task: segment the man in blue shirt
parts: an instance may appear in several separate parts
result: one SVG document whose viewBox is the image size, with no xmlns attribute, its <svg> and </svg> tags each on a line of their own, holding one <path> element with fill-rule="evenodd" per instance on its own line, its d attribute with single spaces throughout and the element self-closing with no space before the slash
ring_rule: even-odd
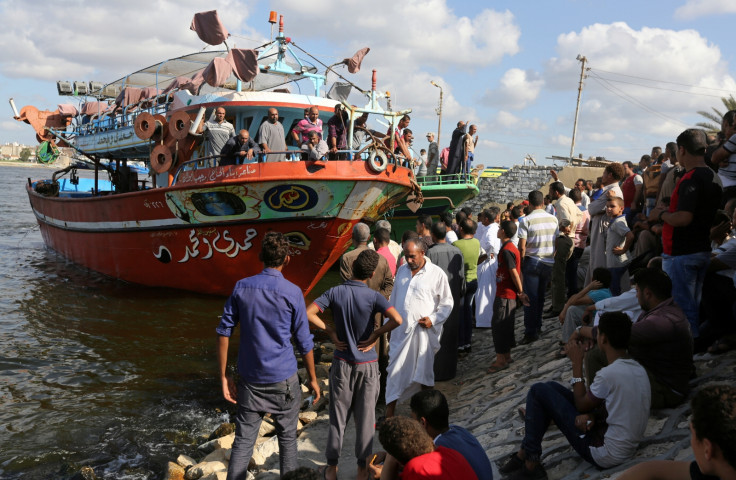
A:
<svg viewBox="0 0 736 480">
<path fill-rule="evenodd" d="M 478 441 L 468 430 L 456 425 L 449 425 L 449 408 L 446 398 L 440 391 L 432 389 L 420 391 L 412 396 L 410 403 L 412 417 L 423 425 L 428 434 L 433 438 L 436 447 L 442 446 L 455 450 L 461 454 L 471 466 L 479 480 L 493 480 L 491 464 L 483 448 Z"/>
<path fill-rule="evenodd" d="M 297 363 L 291 341 L 293 337 L 304 361 L 309 378 L 309 387 L 314 393 L 316 402 L 321 395 L 314 368 L 312 336 L 309 332 L 305 306 L 301 290 L 282 276 L 282 269 L 289 263 L 288 242 L 280 232 L 269 232 L 264 237 L 259 258 L 265 267 L 261 274 L 239 280 L 225 305 L 221 321 L 216 330 L 218 335 L 218 362 L 223 394 L 228 402 L 237 403 L 236 434 L 232 449 L 227 480 L 245 479 L 263 416 L 269 412 L 275 423 L 279 446 L 281 475 L 298 467 L 296 438 L 298 415 L 302 397 L 297 371 Z M 237 390 L 233 379 L 226 374 L 229 338 L 238 322 L 242 325 L 238 355 L 238 385 Z"/>
<path fill-rule="evenodd" d="M 352 264 L 352 278 L 339 285 L 328 290 L 307 308 L 308 321 L 318 329 L 323 329 L 329 334 L 336 346 L 329 376 L 330 405 L 329 410 L 330 425 L 325 453 L 327 462 L 323 475 L 327 480 L 337 478 L 337 469 L 346 422 L 351 413 L 356 424 L 356 437 L 355 454 L 358 466 L 358 478 L 367 478 L 367 462 L 371 454 L 375 427 L 375 409 L 380 387 L 380 379 L 377 354 L 374 345 L 383 334 L 391 331 L 402 323 L 402 318 L 384 296 L 367 286 L 368 280 L 372 277 L 381 257 L 374 250 L 366 249 L 361 252 Z M 317 314 L 328 308 L 332 311 L 334 327 L 325 323 Z M 389 318 L 384 325 L 375 330 L 374 318 L 378 312 Z"/>
</svg>

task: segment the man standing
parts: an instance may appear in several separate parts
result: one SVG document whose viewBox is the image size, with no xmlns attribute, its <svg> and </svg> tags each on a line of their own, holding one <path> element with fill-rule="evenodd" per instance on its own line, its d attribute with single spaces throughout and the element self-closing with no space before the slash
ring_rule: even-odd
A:
<svg viewBox="0 0 736 480">
<path fill-rule="evenodd" d="M 399 153 L 408 159 L 412 157 L 408 146 L 403 139 L 404 131 L 410 124 L 411 119 L 408 115 L 404 115 L 399 121 L 397 127 L 393 130 L 394 136 L 394 153 Z M 385 139 L 384 142 L 387 148 L 391 149 L 391 135 L 392 131 L 390 126 Z"/>
<path fill-rule="evenodd" d="M 475 228 L 475 222 L 470 219 L 466 218 L 460 222 L 460 230 L 461 238 L 452 244 L 461 250 L 464 259 L 465 283 L 465 292 L 462 303 L 462 315 L 459 323 L 458 332 L 458 352 L 469 353 L 471 350 L 471 343 L 473 323 L 473 299 L 478 286 L 477 271 L 477 266 L 480 255 L 480 244 L 479 240 L 473 237 Z"/>
<path fill-rule="evenodd" d="M 633 226 L 634 213 L 637 213 L 638 208 L 634 200 L 640 195 L 640 192 L 643 187 L 643 180 L 641 176 L 634 171 L 633 163 L 629 161 L 623 162 L 625 178 L 620 187 L 622 191 L 624 204 L 624 209 L 623 213 L 629 226 Z"/>
<path fill-rule="evenodd" d="M 292 131 L 292 136 L 296 145 L 302 146 L 309 143 L 309 134 L 312 132 L 316 132 L 319 136 L 320 140 L 322 139 L 323 127 L 323 123 L 319 116 L 319 109 L 315 106 L 311 106 L 308 111 L 307 117 L 299 121 Z"/>
<path fill-rule="evenodd" d="M 524 318 L 525 332 L 520 344 L 524 345 L 536 341 L 541 330 L 542 314 L 546 289 L 551 277 L 554 260 L 554 241 L 558 234 L 558 219 L 544 211 L 544 194 L 540 191 L 533 191 L 529 193 L 528 198 L 532 212 L 526 216 L 524 222 L 520 222 L 519 233 L 519 251 L 522 262 L 523 291 L 528 295 L 530 306 L 524 306 Z"/>
<path fill-rule="evenodd" d="M 471 165 L 474 159 L 474 149 L 477 144 L 478 138 L 475 134 L 477 130 L 476 125 L 470 125 L 468 133 L 464 136 L 464 146 L 465 156 L 464 154 L 465 161 L 463 165 L 463 173 L 469 173 L 471 169 Z M 475 138 L 472 137 L 475 135 Z"/>
<path fill-rule="evenodd" d="M 565 188 L 562 182 L 556 181 L 549 185 L 549 196 L 554 202 L 555 215 L 558 221 L 567 220 L 570 224 L 570 231 L 564 237 L 557 239 L 552 274 L 552 303 L 550 310 L 546 312 L 549 317 L 553 317 L 559 315 L 565 304 L 567 293 L 565 277 L 566 265 L 572 254 L 574 245 L 574 237 L 577 226 L 581 219 L 582 214 L 571 198 L 565 194 Z"/>
<path fill-rule="evenodd" d="M 441 346 L 435 357 L 434 371 L 436 380 L 443 381 L 449 380 L 455 377 L 457 369 L 458 339 L 459 319 L 461 314 L 463 293 L 465 289 L 464 259 L 460 249 L 446 242 L 447 228 L 444 222 L 440 221 L 432 224 L 431 233 L 434 244 L 428 251 L 427 256 L 433 264 L 441 268 L 447 276 L 453 300 L 453 308 L 451 313 L 444 325 L 440 344 Z"/>
<path fill-rule="evenodd" d="M 203 128 L 203 132 L 207 141 L 205 149 L 205 155 L 209 157 L 212 156 L 219 156 L 223 148 L 228 140 L 235 135 L 235 130 L 232 124 L 225 119 L 226 111 L 224 107 L 217 107 L 215 111 L 215 121 L 209 120 L 204 123 Z M 213 158 L 212 164 L 216 164 Z"/>
<path fill-rule="evenodd" d="M 437 169 L 439 165 L 439 151 L 437 142 L 434 141 L 435 137 L 434 133 L 430 132 L 426 135 L 429 145 L 427 151 L 427 175 L 430 177 L 429 180 L 433 180 L 437 173 Z"/>
<path fill-rule="evenodd" d="M 336 104 L 334 111 L 334 115 L 329 119 L 327 124 L 328 132 L 328 138 L 327 143 L 329 150 L 331 160 L 340 159 L 347 159 L 347 153 L 342 153 L 338 154 L 338 150 L 343 150 L 347 149 L 347 134 L 348 112 L 343 108 L 341 104 Z"/>
<path fill-rule="evenodd" d="M 344 431 L 348 418 L 352 415 L 356 424 L 356 435 L 355 454 L 358 465 L 358 478 L 366 478 L 367 466 L 372 449 L 375 426 L 375 409 L 379 394 L 380 382 L 377 353 L 374 346 L 378 339 L 401 324 L 402 320 L 397 312 L 382 295 L 366 286 L 368 280 L 374 273 L 380 254 L 365 248 L 358 256 L 353 265 L 353 278 L 340 285 L 330 289 L 312 303 L 307 310 L 309 322 L 317 328 L 327 331 L 336 346 L 332 363 L 329 372 L 329 390 L 330 396 L 328 437 L 325 452 L 327 464 L 323 478 L 336 479 Z M 331 308 L 334 328 L 325 323 L 317 314 Z M 390 320 L 380 328 L 375 329 L 373 320 L 376 314 L 385 315 Z"/>
<path fill-rule="evenodd" d="M 456 174 L 460 171 L 462 163 L 465 158 L 465 147 L 464 138 L 466 134 L 466 122 L 461 121 L 457 123 L 457 127 L 453 132 L 449 149 L 449 154 L 447 167 L 443 173 L 446 174 Z"/>
<path fill-rule="evenodd" d="M 450 315 L 453 305 L 452 294 L 446 274 L 426 257 L 426 246 L 421 239 L 409 239 L 404 242 L 406 264 L 402 265 L 397 272 L 394 289 L 390 301 L 405 322 L 391 334 L 386 395 L 386 417 L 393 417 L 397 401 L 410 398 L 418 389 L 432 387 L 434 383 L 434 355 L 439 350 L 443 324 Z"/>
<path fill-rule="evenodd" d="M 431 247 L 434 243 L 431 236 L 432 218 L 429 214 L 420 214 L 417 218 L 416 227 L 416 231 L 420 238 L 424 241 L 427 248 Z"/>
<path fill-rule="evenodd" d="M 370 229 L 365 223 L 359 222 L 353 227 L 352 234 L 354 249 L 344 254 L 340 260 L 340 275 L 343 282 L 350 280 L 353 276 L 352 265 L 362 251 L 368 249 L 367 243 L 370 238 Z M 380 257 L 375 272 L 370 278 L 367 283 L 370 288 L 382 294 L 386 299 L 390 299 L 394 284 L 393 276 L 387 261 L 384 257 Z"/>
<path fill-rule="evenodd" d="M 258 142 L 262 150 L 266 154 L 264 162 L 280 162 L 285 160 L 285 153 L 280 153 L 274 154 L 269 152 L 285 152 L 287 149 L 283 127 L 279 120 L 279 115 L 276 108 L 268 108 L 268 120 L 260 125 L 258 132 Z"/>
<path fill-rule="evenodd" d="M 222 150 L 220 162 L 220 166 L 241 164 L 247 161 L 252 162 L 255 156 L 259 151 L 258 145 L 251 139 L 248 130 L 242 129 L 237 136 L 229 139 Z"/>
<path fill-rule="evenodd" d="M 662 233 L 663 253 L 663 269 L 672 280 L 674 297 L 687 316 L 694 339 L 699 336 L 699 309 L 703 283 L 711 252 L 709 233 L 716 211 L 720 207 L 722 189 L 714 180 L 714 172 L 705 165 L 704 156 L 707 145 L 705 134 L 701 129 L 687 129 L 677 137 L 677 157 L 686 171 L 673 192 L 668 210 L 658 207 L 650 212 L 649 220 L 664 222 Z"/>
<path fill-rule="evenodd" d="M 483 211 L 483 216 L 478 215 L 481 223 L 485 228 L 482 235 L 479 239 L 481 251 L 477 272 L 478 285 L 475 297 L 475 308 L 476 328 L 491 328 L 493 319 L 493 307 L 495 300 L 497 284 L 497 256 L 500 250 L 501 243 L 498 237 L 500 208 L 496 207 L 491 207 Z M 466 353 L 471 350 L 467 347 Z"/>
<path fill-rule="evenodd" d="M 601 193 L 590 204 L 588 210 L 591 218 L 589 234 L 590 242 L 590 256 L 589 265 L 584 282 L 586 286 L 591 281 L 593 269 L 600 267 L 606 267 L 605 246 L 605 239 L 604 235 L 609 223 L 607 215 L 605 213 L 609 196 L 614 196 L 619 198 L 623 198 L 623 194 L 617 183 L 623 179 L 624 171 L 623 166 L 619 163 L 611 163 L 605 167 L 601 180 Z"/>
<path fill-rule="evenodd" d="M 245 479 L 264 413 L 270 413 L 275 424 L 278 437 L 281 475 L 298 467 L 296 434 L 299 409 L 302 400 L 292 339 L 301 353 L 309 378 L 309 387 L 314 393 L 316 402 L 321 395 L 314 368 L 313 343 L 309 330 L 302 292 L 297 286 L 284 279 L 282 269 L 289 264 L 288 242 L 281 232 L 269 232 L 264 237 L 259 257 L 265 268 L 261 273 L 238 281 L 225 306 L 221 321 L 216 330 L 218 335 L 218 364 L 223 394 L 227 401 L 238 405 L 235 436 L 228 471 L 228 480 Z M 237 324 L 241 324 L 240 344 L 238 354 L 238 381 L 237 392 L 234 379 L 226 374 L 229 338 Z"/>
</svg>

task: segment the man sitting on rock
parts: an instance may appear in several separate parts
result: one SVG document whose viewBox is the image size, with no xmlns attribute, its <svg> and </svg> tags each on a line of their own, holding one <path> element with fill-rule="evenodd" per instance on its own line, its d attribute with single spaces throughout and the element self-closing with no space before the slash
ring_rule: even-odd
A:
<svg viewBox="0 0 736 480">
<path fill-rule="evenodd" d="M 380 380 L 377 355 L 374 345 L 381 335 L 389 332 L 402 323 L 402 318 L 382 295 L 367 286 L 368 279 L 373 275 L 381 256 L 373 250 L 365 249 L 359 254 L 352 267 L 353 278 L 340 285 L 330 289 L 312 303 L 307 309 L 307 316 L 311 325 L 328 332 L 336 347 L 329 375 L 330 404 L 329 409 L 330 426 L 328 432 L 326 452 L 327 464 L 323 473 L 325 479 L 337 479 L 337 468 L 345 427 L 348 419 L 352 414 L 356 424 L 356 436 L 355 455 L 358 461 L 358 479 L 368 479 L 366 466 L 372 450 L 375 422 L 375 409 L 379 394 Z M 328 308 L 332 310 L 334 328 L 323 321 L 317 314 Z M 380 328 L 374 330 L 374 316 L 378 313 L 388 317 L 388 321 Z"/>
<path fill-rule="evenodd" d="M 379 427 L 379 439 L 386 452 L 380 455 L 384 461 L 383 465 L 370 464 L 369 468 L 377 479 L 379 475 L 382 480 L 392 480 L 396 479 L 407 480 L 429 479 L 446 480 L 477 480 L 478 478 L 468 462 L 458 451 L 441 446 L 435 447 L 429 435 L 418 422 L 406 417 L 390 417 Z"/>
<path fill-rule="evenodd" d="M 559 316 L 562 327 L 561 341 L 565 344 L 574 332 L 576 328 L 582 325 L 582 320 L 588 306 L 612 296 L 610 288 L 611 274 L 605 267 L 599 267 L 594 270 L 593 275 L 593 280 L 585 288 L 574 295 L 568 300 Z"/>
<path fill-rule="evenodd" d="M 632 327 L 629 348 L 631 356 L 647 370 L 651 386 L 652 409 L 671 408 L 683 403 L 689 392 L 689 379 L 694 371 L 693 356 L 693 340 L 687 319 L 681 308 L 675 304 L 672 295 L 672 282 L 666 273 L 656 268 L 646 268 L 637 272 L 635 279 L 638 300 L 643 311 Z M 586 369 L 590 378 L 598 370 L 608 364 L 600 352 L 593 349 L 586 355 Z M 591 329 L 584 327 L 573 338 L 592 337 Z"/>
<path fill-rule="evenodd" d="M 433 439 L 435 447 L 446 447 L 458 451 L 470 464 L 479 479 L 492 480 L 492 467 L 484 449 L 478 441 L 468 430 L 456 425 L 449 425 L 449 407 L 445 396 L 438 390 L 431 389 L 418 392 L 410 399 L 410 406 L 413 418 L 421 423 L 427 432 Z"/>
<path fill-rule="evenodd" d="M 525 420 L 525 434 L 518 452 L 513 452 L 499 468 L 501 474 L 511 474 L 506 478 L 523 479 L 547 479 L 547 473 L 540 463 L 543 437 L 551 422 L 555 423 L 577 453 L 590 463 L 600 468 L 609 468 L 620 464 L 632 457 L 645 431 L 649 415 L 650 401 L 650 388 L 647 374 L 643 367 L 626 355 L 631 331 L 631 322 L 625 314 L 616 312 L 603 314 L 596 329 L 598 347 L 605 353 L 609 365 L 598 372 L 590 388 L 586 390 L 582 376 L 585 347 L 583 342 L 572 341 L 568 343 L 566 351 L 572 363 L 572 391 L 557 382 L 535 383 L 527 394 Z M 604 406 L 607 417 L 598 414 Z"/>
</svg>

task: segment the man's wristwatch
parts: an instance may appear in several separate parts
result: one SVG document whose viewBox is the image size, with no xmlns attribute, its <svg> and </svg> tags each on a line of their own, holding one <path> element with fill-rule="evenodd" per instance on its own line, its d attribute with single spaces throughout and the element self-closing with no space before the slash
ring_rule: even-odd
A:
<svg viewBox="0 0 736 480">
<path fill-rule="evenodd" d="M 575 329 L 575 331 L 579 336 L 582 328 L 582 326 L 578 326 Z"/>
<path fill-rule="evenodd" d="M 584 382 L 584 379 L 580 377 L 572 377 L 570 381 L 570 385 L 573 386 L 578 383 L 580 383 Z"/>
</svg>

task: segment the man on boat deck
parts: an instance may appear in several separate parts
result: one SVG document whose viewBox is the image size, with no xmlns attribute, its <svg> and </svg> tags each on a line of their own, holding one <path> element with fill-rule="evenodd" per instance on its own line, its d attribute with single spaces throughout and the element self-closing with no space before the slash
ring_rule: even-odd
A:
<svg viewBox="0 0 736 480">
<path fill-rule="evenodd" d="M 301 290 L 283 277 L 282 270 L 289 263 L 288 242 L 281 232 L 269 232 L 264 236 L 260 256 L 265 268 L 261 273 L 238 281 L 225 306 L 221 321 L 216 330 L 218 335 L 218 363 L 223 395 L 227 401 L 238 405 L 235 438 L 232 448 L 227 480 L 246 479 L 248 466 L 264 414 L 269 413 L 275 424 L 278 438 L 281 475 L 298 467 L 296 435 L 299 409 L 302 399 L 292 338 L 301 353 L 309 378 L 309 387 L 314 393 L 316 402 L 322 394 L 314 372 L 313 341 L 309 329 L 304 301 Z M 246 334 L 241 334 L 238 355 L 238 383 L 237 392 L 234 380 L 226 374 L 228 354 L 229 338 L 238 323 Z"/>
<path fill-rule="evenodd" d="M 204 123 L 202 130 L 207 141 L 206 146 L 206 156 L 220 155 L 223 148 L 229 139 L 235 135 L 235 130 L 232 124 L 225 119 L 226 111 L 224 107 L 217 107 L 215 111 L 215 121 L 210 120 Z M 210 162 L 214 165 L 214 161 Z"/>
<path fill-rule="evenodd" d="M 267 121 L 262 123 L 258 130 L 257 139 L 261 149 L 266 154 L 264 162 L 281 162 L 285 160 L 285 153 L 280 153 L 273 154 L 269 152 L 285 152 L 287 149 L 283 125 L 279 121 L 279 114 L 277 108 L 269 108 Z"/>
<path fill-rule="evenodd" d="M 309 107 L 309 111 L 307 118 L 300 120 L 291 132 L 293 138 L 296 145 L 301 146 L 309 143 L 309 136 L 312 131 L 318 133 L 320 140 L 322 139 L 323 129 L 323 123 L 319 116 L 319 109 L 315 106 Z"/>
<path fill-rule="evenodd" d="M 260 150 L 257 144 L 250 137 L 248 130 L 242 129 L 238 135 L 228 140 L 221 152 L 220 166 L 230 165 L 234 165 L 253 162 L 256 155 Z"/>
</svg>

